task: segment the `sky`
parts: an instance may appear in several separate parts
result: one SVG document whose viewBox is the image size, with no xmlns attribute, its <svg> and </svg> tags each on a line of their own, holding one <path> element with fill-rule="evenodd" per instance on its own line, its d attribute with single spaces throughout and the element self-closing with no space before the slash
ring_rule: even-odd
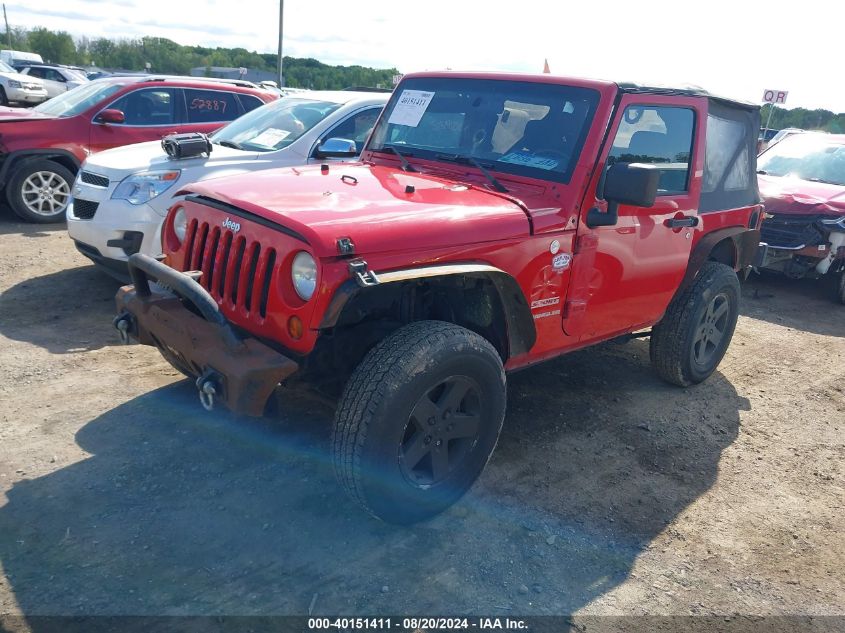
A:
<svg viewBox="0 0 845 633">
<path fill-rule="evenodd" d="M 822 108 L 845 113 L 845 83 L 839 73 L 842 46 L 841 21 L 845 11 L 831 0 L 805 0 L 783 4 L 756 0 L 710 0 L 705 3 L 658 0 L 636 3 L 628 1 L 450 0 L 287 0 L 284 4 L 284 52 L 285 56 L 315 58 L 325 63 L 399 69 L 400 73 L 437 69 L 541 72 L 546 58 L 552 74 L 666 84 L 693 84 L 724 96 L 760 103 L 765 89 L 788 90 L 786 107 Z M 76 36 L 130 38 L 145 36 L 165 37 L 185 45 L 240 47 L 261 52 L 277 51 L 279 0 L 6 0 L 11 27 L 62 29 Z"/>
</svg>

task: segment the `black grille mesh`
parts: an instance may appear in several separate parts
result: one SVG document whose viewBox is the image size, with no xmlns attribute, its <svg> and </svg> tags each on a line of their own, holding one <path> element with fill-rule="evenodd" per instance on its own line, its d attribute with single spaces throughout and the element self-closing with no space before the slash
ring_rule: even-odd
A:
<svg viewBox="0 0 845 633">
<path fill-rule="evenodd" d="M 73 204 L 73 213 L 76 218 L 81 219 L 92 219 L 94 216 L 100 203 L 91 201 L 79 199 L 74 199 Z"/>
</svg>

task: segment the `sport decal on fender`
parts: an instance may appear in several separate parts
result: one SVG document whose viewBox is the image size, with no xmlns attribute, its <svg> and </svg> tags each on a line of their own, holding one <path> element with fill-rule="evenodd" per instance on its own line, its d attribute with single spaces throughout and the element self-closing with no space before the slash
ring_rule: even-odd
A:
<svg viewBox="0 0 845 633">
<path fill-rule="evenodd" d="M 536 320 L 561 314 L 561 310 L 554 310 L 535 314 L 533 317 Z"/>
<path fill-rule="evenodd" d="M 554 297 L 552 298 L 542 299 L 536 300 L 531 303 L 531 309 L 546 307 L 559 304 L 560 302 L 560 297 Z"/>
<path fill-rule="evenodd" d="M 559 271 L 567 269 L 570 266 L 572 258 L 571 254 L 567 253 L 560 253 L 562 254 L 555 255 L 552 260 L 552 265 L 554 270 Z"/>
</svg>

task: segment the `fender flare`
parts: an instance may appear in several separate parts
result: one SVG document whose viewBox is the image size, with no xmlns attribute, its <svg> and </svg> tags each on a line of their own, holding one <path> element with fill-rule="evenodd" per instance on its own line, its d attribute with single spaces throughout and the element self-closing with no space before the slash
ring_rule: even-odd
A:
<svg viewBox="0 0 845 633">
<path fill-rule="evenodd" d="M 702 266 L 707 261 L 715 246 L 727 239 L 731 240 L 734 252 L 734 270 L 739 273 L 748 270 L 752 263 L 760 240 L 760 231 L 742 226 L 733 226 L 719 229 L 705 235 L 696 245 L 691 254 L 686 272 L 677 292 L 680 292 L 692 283 Z"/>
<path fill-rule="evenodd" d="M 0 166 L 0 188 L 5 186 L 10 177 L 10 173 L 14 173 L 18 166 L 32 159 L 49 159 L 57 156 L 68 159 L 75 167 L 77 172 L 82 164 L 74 154 L 68 150 L 58 149 L 32 149 L 30 150 L 19 150 L 8 153 Z"/>
<path fill-rule="evenodd" d="M 351 279 L 343 283 L 336 291 L 317 329 L 327 329 L 335 326 L 348 302 L 360 293 L 385 284 L 442 277 L 471 275 L 488 279 L 496 290 L 505 319 L 508 343 L 508 357 L 527 353 L 536 341 L 536 329 L 529 305 L 516 279 L 501 269 L 485 264 L 455 264 L 447 265 L 428 266 L 397 270 L 378 274 L 379 283 L 373 286 L 363 287 Z"/>
</svg>

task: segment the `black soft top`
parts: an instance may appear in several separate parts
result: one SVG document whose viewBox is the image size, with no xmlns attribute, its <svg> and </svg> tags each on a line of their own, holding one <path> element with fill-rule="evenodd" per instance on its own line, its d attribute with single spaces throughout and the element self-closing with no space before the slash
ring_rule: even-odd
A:
<svg viewBox="0 0 845 633">
<path fill-rule="evenodd" d="M 620 92 L 634 94 L 650 94 L 670 96 L 682 96 L 701 97 L 718 102 L 725 106 L 753 110 L 759 110 L 760 106 L 754 103 L 734 99 L 713 94 L 698 86 L 691 85 L 683 86 L 666 86 L 650 84 L 647 85 L 630 82 L 617 83 Z"/>
</svg>

